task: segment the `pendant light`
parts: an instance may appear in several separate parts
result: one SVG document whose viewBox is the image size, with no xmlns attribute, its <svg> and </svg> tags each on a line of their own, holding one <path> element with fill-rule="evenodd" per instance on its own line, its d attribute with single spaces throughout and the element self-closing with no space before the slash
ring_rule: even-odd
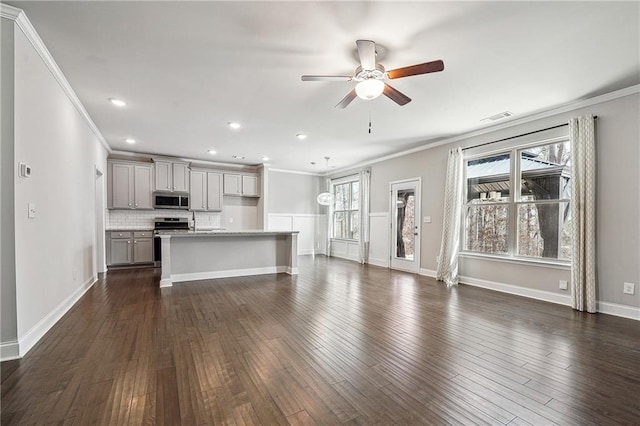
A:
<svg viewBox="0 0 640 426">
<path fill-rule="evenodd" d="M 319 194 L 317 197 L 317 202 L 321 205 L 325 206 L 329 206 L 333 204 L 334 202 L 334 196 L 330 191 L 329 193 L 328 188 L 327 189 L 327 191 Z M 327 173 L 329 168 L 328 164 L 330 157 L 326 156 L 325 157 L 327 171 Z M 329 185 L 329 182 L 327 181 L 327 188 Z"/>
</svg>

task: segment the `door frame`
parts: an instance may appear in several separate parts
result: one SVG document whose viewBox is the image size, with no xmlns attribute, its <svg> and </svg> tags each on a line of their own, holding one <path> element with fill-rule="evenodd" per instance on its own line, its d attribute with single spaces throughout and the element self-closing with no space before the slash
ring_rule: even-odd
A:
<svg viewBox="0 0 640 426">
<path fill-rule="evenodd" d="M 419 274 L 420 270 L 421 257 L 421 238 L 422 234 L 421 229 L 422 181 L 422 177 L 416 177 L 399 180 L 389 182 L 389 222 L 390 226 L 389 231 L 389 268 Z M 417 202 L 415 204 L 415 224 L 417 227 L 417 234 L 414 248 L 415 258 L 414 260 L 415 266 L 411 268 L 403 268 L 393 267 L 393 260 L 396 247 L 394 247 L 395 238 L 394 235 L 394 225 L 396 209 L 393 197 L 393 185 L 413 183 L 414 181 L 416 185 Z"/>
<path fill-rule="evenodd" d="M 105 180 L 105 176 L 99 165 L 94 165 L 94 184 L 95 230 L 94 257 L 94 273 L 98 274 L 106 272 L 106 247 L 105 224 Z"/>
</svg>

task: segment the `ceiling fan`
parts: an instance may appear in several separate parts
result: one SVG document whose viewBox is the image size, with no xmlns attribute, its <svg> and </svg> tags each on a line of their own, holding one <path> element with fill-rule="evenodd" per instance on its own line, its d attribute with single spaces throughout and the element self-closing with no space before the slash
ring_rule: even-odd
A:
<svg viewBox="0 0 640 426">
<path fill-rule="evenodd" d="M 336 106 L 336 108 L 345 108 L 357 97 L 367 100 L 374 99 L 383 94 L 401 106 L 409 103 L 411 99 L 385 82 L 384 79 L 393 79 L 441 71 L 445 68 L 443 61 L 439 60 L 395 69 L 388 71 L 380 64 L 376 63 L 376 47 L 375 42 L 368 40 L 357 40 L 356 42 L 360 65 L 356 69 L 353 76 L 302 75 L 302 81 L 357 81 L 358 83 Z"/>
</svg>

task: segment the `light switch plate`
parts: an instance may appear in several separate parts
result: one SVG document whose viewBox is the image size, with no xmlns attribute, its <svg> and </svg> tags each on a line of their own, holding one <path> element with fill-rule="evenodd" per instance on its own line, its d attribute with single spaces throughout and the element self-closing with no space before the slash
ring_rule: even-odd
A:
<svg viewBox="0 0 640 426">
<path fill-rule="evenodd" d="M 36 208 L 34 203 L 29 203 L 28 206 L 28 218 L 35 218 L 36 216 Z"/>
<path fill-rule="evenodd" d="M 432 219 L 431 216 L 424 216 L 423 218 L 423 222 L 426 223 L 432 223 Z"/>
</svg>

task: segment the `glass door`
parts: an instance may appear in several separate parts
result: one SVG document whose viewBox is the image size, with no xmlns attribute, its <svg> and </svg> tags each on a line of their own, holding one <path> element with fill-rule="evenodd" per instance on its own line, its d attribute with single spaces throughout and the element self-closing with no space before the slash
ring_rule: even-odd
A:
<svg viewBox="0 0 640 426">
<path fill-rule="evenodd" d="M 419 230 L 420 219 L 420 203 L 419 199 L 420 189 L 420 180 L 411 180 L 391 184 L 391 240 L 392 245 L 391 250 L 391 268 L 417 273 L 419 272 L 420 256 L 420 245 Z"/>
</svg>

